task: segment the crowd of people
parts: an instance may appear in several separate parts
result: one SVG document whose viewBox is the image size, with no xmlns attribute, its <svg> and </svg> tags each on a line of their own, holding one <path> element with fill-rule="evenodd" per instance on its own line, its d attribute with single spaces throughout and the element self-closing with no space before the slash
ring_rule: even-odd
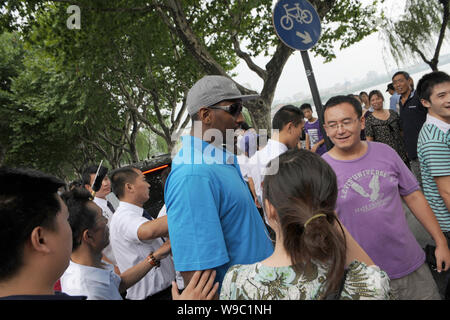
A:
<svg viewBox="0 0 450 320">
<path fill-rule="evenodd" d="M 57 191 L 66 184 L 56 177 L 35 170 L 0 167 L 0 299 L 154 300 L 191 299 L 253 300 L 298 299 L 442 299 L 426 259 L 425 253 L 407 225 L 405 204 L 434 240 L 435 270 L 448 276 L 450 265 L 450 78 L 445 72 L 434 72 L 424 75 L 415 87 L 408 73 L 401 71 L 394 74 L 386 91 L 392 91 L 389 109 L 385 109 L 383 94 L 378 90 L 331 97 L 323 108 L 323 124 L 314 115 L 310 104 L 281 106 L 273 116 L 271 136 L 267 139 L 244 123 L 241 104 L 258 96 L 241 94 L 232 80 L 222 76 L 204 76 L 189 90 L 186 102 L 192 125 L 190 134 L 183 137 L 181 149 L 172 160 L 170 172 L 164 182 L 164 206 L 156 220 L 144 208 L 152 188 L 137 167 L 127 166 L 110 172 L 103 166 L 90 166 L 83 172 L 82 181 L 64 192 Z M 234 133 L 231 150 L 224 145 L 224 137 L 228 137 L 230 130 Z M 120 203 L 115 206 L 106 197 L 112 192 Z M 99 176 L 101 185 L 92 190 Z M 327 150 L 326 137 L 333 145 Z"/>
</svg>

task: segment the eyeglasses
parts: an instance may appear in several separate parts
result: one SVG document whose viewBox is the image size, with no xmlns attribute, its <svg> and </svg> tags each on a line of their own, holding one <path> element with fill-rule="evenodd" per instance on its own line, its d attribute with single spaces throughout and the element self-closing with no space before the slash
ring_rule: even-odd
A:
<svg viewBox="0 0 450 320">
<path fill-rule="evenodd" d="M 347 119 L 341 122 L 342 123 L 337 123 L 337 122 L 325 125 L 323 126 L 329 129 L 330 131 L 334 131 L 338 130 L 339 127 L 342 127 L 343 129 L 347 129 L 347 130 L 352 128 L 354 123 L 360 119 L 359 118 L 355 119 Z"/>
<path fill-rule="evenodd" d="M 242 111 L 242 102 L 238 101 L 240 102 L 237 102 L 227 106 L 221 106 L 215 105 L 217 106 L 211 106 L 207 108 L 214 109 L 218 109 L 223 110 L 230 114 L 234 117 L 236 118 Z"/>
</svg>

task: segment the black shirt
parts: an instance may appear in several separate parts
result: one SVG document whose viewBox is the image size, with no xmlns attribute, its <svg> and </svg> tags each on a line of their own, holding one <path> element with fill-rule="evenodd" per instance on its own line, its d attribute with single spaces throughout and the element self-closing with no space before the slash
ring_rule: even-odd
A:
<svg viewBox="0 0 450 320">
<path fill-rule="evenodd" d="M 404 141 L 409 160 L 414 160 L 418 158 L 417 153 L 417 148 L 418 136 L 423 125 L 426 120 L 427 110 L 421 103 L 415 91 L 413 90 L 403 106 L 401 99 L 399 100 L 400 112 L 400 121 L 403 132 Z"/>
</svg>

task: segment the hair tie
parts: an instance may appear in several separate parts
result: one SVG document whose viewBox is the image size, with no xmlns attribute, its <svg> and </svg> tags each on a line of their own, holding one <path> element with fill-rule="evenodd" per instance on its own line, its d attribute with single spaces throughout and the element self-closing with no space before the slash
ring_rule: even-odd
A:
<svg viewBox="0 0 450 320">
<path fill-rule="evenodd" d="M 326 214 L 320 213 L 318 214 L 317 214 L 309 218 L 304 224 L 304 228 L 306 228 L 307 224 L 310 222 L 314 219 L 319 217 L 324 216 L 326 217 Z"/>
</svg>

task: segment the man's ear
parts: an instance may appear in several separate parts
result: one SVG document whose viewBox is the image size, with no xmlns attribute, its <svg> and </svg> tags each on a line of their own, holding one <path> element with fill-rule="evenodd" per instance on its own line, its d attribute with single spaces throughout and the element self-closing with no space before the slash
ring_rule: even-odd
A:
<svg viewBox="0 0 450 320">
<path fill-rule="evenodd" d="M 283 132 L 287 133 L 291 133 L 292 128 L 293 124 L 293 122 L 291 121 L 287 123 L 282 127 L 282 130 L 281 128 L 280 133 Z"/>
<path fill-rule="evenodd" d="M 420 99 L 420 101 L 424 107 L 429 108 L 431 108 L 431 103 L 425 99 Z"/>
<path fill-rule="evenodd" d="M 91 243 L 93 239 L 91 236 L 91 235 L 88 229 L 87 229 L 83 231 L 82 235 L 81 239 L 82 237 L 82 242 L 84 242 Z"/>
<path fill-rule="evenodd" d="M 38 252 L 46 254 L 50 253 L 50 249 L 47 244 L 47 240 L 46 237 L 49 231 L 41 226 L 36 226 L 32 231 L 30 237 L 30 241 L 32 249 Z"/>
<path fill-rule="evenodd" d="M 212 114 L 211 109 L 205 108 L 201 108 L 198 113 L 199 120 L 204 124 L 210 124 L 212 120 L 213 112 Z"/>
<path fill-rule="evenodd" d="M 362 116 L 361 121 L 361 130 L 364 130 L 365 128 L 365 121 L 366 123 L 365 119 L 366 120 L 365 116 Z"/>
<path fill-rule="evenodd" d="M 125 188 L 127 192 L 132 193 L 134 192 L 134 185 L 131 183 L 125 183 Z"/>
</svg>

